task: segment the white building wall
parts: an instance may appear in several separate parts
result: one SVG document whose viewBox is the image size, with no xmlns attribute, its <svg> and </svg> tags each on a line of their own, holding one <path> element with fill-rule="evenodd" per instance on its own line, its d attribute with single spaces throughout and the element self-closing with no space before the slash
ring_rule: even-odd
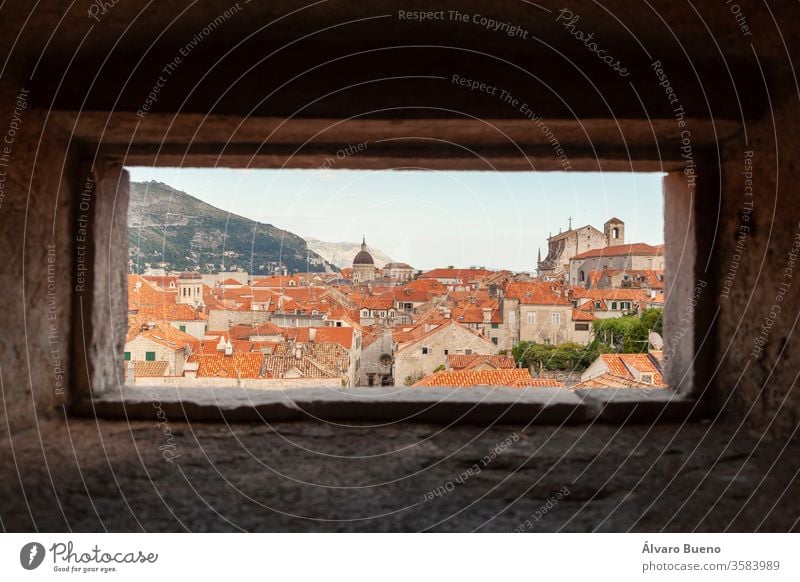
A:
<svg viewBox="0 0 800 582">
<path fill-rule="evenodd" d="M 173 350 L 159 343 L 155 342 L 140 335 L 125 344 L 124 351 L 131 354 L 130 361 L 146 361 L 146 352 L 155 352 L 155 361 L 166 361 L 168 364 L 168 375 L 182 375 L 185 359 L 185 350 L 182 348 L 178 350 Z"/>
</svg>

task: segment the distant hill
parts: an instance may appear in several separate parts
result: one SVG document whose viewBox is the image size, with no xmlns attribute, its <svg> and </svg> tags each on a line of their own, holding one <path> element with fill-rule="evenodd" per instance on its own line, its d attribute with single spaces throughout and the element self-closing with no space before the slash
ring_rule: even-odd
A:
<svg viewBox="0 0 800 582">
<path fill-rule="evenodd" d="M 136 272 L 142 272 L 147 264 L 156 268 L 163 262 L 167 270 L 194 270 L 205 272 L 242 269 L 256 275 L 271 273 L 280 262 L 292 272 L 336 270 L 331 264 L 308 248 L 305 240 L 290 232 L 224 211 L 163 183 L 152 181 L 143 183 L 131 182 L 128 218 L 129 225 L 130 255 Z"/>
<path fill-rule="evenodd" d="M 361 248 L 361 242 L 326 242 L 313 238 L 305 238 L 309 248 L 339 269 L 352 267 L 352 261 Z M 395 261 L 379 249 L 368 245 L 368 250 L 374 259 L 376 267 L 381 268 L 386 264 Z"/>
</svg>

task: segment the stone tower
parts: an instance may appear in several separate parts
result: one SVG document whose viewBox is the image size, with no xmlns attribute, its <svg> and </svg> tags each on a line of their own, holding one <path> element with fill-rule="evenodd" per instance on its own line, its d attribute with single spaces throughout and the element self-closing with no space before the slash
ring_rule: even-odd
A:
<svg viewBox="0 0 800 582">
<path fill-rule="evenodd" d="M 604 232 L 606 239 L 607 246 L 613 246 L 625 244 L 625 235 L 624 237 L 625 226 L 624 222 L 615 217 L 607 221 L 604 226 Z"/>
</svg>

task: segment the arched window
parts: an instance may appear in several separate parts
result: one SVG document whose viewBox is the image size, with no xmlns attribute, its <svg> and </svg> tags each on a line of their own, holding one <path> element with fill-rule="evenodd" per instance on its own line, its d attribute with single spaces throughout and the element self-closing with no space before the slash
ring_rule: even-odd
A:
<svg viewBox="0 0 800 582">
<path fill-rule="evenodd" d="M 584 282 L 585 280 L 585 272 L 581 270 L 579 273 L 579 280 L 580 282 Z"/>
</svg>

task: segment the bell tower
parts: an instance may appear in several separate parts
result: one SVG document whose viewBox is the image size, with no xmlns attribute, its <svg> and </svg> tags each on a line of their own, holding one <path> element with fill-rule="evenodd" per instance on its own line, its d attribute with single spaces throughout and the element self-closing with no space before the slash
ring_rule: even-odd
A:
<svg viewBox="0 0 800 582">
<path fill-rule="evenodd" d="M 625 225 L 623 221 L 615 217 L 607 221 L 604 226 L 604 232 L 607 246 L 613 246 L 625 244 Z"/>
</svg>

